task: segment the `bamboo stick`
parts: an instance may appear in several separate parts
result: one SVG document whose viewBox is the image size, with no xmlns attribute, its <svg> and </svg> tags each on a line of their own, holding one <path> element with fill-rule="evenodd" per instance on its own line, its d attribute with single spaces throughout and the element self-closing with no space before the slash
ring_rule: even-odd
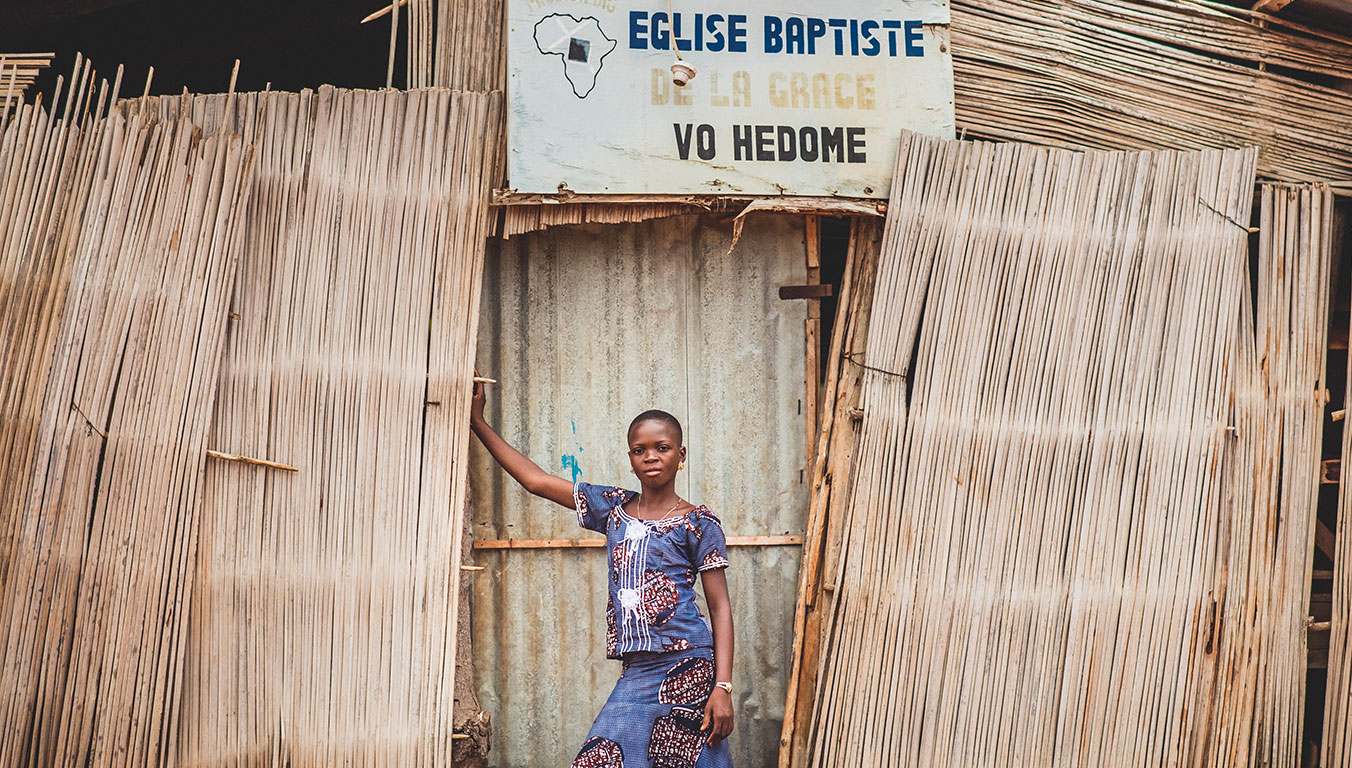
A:
<svg viewBox="0 0 1352 768">
<path fill-rule="evenodd" d="M 228 461 L 243 463 L 251 465 L 284 470 L 293 472 L 298 471 L 297 467 L 273 461 L 239 455 L 220 452 L 208 449 L 204 452 L 208 457 Z"/>
<path fill-rule="evenodd" d="M 364 24 L 382 17 L 390 13 L 398 7 L 402 7 L 408 4 L 408 0 L 396 0 L 394 4 L 384 6 L 361 19 L 360 24 Z"/>
</svg>

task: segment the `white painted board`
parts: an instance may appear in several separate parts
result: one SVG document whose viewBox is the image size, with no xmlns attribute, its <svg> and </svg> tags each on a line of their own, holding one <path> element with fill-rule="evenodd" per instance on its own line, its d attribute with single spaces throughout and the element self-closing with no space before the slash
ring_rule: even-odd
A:
<svg viewBox="0 0 1352 768">
<path fill-rule="evenodd" d="M 902 129 L 951 138 L 954 131 L 952 62 L 948 44 L 949 9 L 946 0 L 838 0 L 829 3 L 800 0 L 702 0 L 509 0 L 509 186 L 522 193 L 675 194 L 832 195 L 879 198 L 887 197 L 898 137 Z M 685 86 L 675 86 L 671 70 L 677 52 L 697 73 Z"/>
</svg>

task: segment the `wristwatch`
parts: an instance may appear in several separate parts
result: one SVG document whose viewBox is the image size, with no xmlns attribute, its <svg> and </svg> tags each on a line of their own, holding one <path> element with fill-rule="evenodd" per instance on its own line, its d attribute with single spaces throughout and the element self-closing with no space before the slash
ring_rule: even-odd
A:
<svg viewBox="0 0 1352 768">
<path fill-rule="evenodd" d="M 731 682 L 716 682 L 715 687 L 724 689 L 726 691 L 730 694 L 732 693 L 733 687 Z"/>
</svg>

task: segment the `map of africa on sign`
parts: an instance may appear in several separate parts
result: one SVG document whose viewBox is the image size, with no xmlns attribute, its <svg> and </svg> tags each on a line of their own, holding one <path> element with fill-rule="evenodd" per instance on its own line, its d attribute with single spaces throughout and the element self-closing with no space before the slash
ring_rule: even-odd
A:
<svg viewBox="0 0 1352 768">
<path fill-rule="evenodd" d="M 552 14 L 537 21 L 534 30 L 535 45 L 542 54 L 559 56 L 562 60 L 564 74 L 577 98 L 585 98 L 594 88 L 605 57 L 615 49 L 617 42 L 604 34 L 597 19 L 593 17 L 577 18 L 569 14 Z"/>
</svg>

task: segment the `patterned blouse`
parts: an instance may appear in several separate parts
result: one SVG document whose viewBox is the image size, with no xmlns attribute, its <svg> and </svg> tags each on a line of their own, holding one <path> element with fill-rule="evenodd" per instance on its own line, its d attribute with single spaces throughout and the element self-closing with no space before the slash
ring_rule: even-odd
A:
<svg viewBox="0 0 1352 768">
<path fill-rule="evenodd" d="M 697 572 L 728 567 L 725 538 L 719 518 L 702 505 L 686 514 L 655 521 L 638 520 L 625 512 L 623 506 L 638 494 L 619 488 L 577 483 L 573 492 L 580 526 L 606 535 L 609 564 L 606 657 L 616 659 L 629 652 L 663 652 L 713 646 L 710 626 L 696 605 L 694 587 Z"/>
</svg>

